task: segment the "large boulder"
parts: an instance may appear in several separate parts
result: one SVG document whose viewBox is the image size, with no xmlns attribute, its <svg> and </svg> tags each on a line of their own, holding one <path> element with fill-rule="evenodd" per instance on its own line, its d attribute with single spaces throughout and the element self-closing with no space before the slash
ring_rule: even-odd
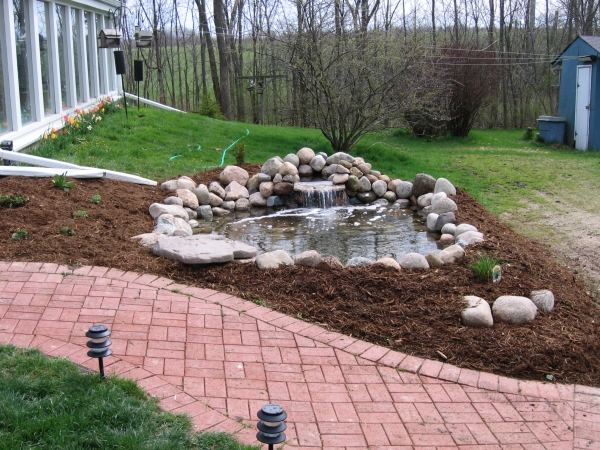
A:
<svg viewBox="0 0 600 450">
<path fill-rule="evenodd" d="M 219 207 L 223 202 L 223 198 L 218 195 L 217 195 L 212 192 L 209 193 L 210 200 L 209 205 L 214 208 L 215 207 Z"/>
<path fill-rule="evenodd" d="M 446 264 L 452 264 L 458 259 L 462 258 L 466 254 L 462 246 L 456 245 L 452 245 L 438 253 L 439 258 Z"/>
<path fill-rule="evenodd" d="M 503 322 L 511 324 L 522 324 L 530 322 L 535 319 L 537 312 L 537 307 L 529 298 L 518 296 L 501 296 L 496 299 L 492 307 L 493 318 L 498 322 Z"/>
<path fill-rule="evenodd" d="M 321 172 L 326 165 L 326 160 L 323 156 L 319 155 L 315 155 L 310 161 L 309 164 L 312 169 L 316 172 Z"/>
<path fill-rule="evenodd" d="M 163 234 L 153 233 L 145 233 L 138 235 L 131 238 L 137 240 L 137 242 L 141 245 L 146 248 L 151 248 L 155 245 L 158 240 L 159 237 L 164 235 Z"/>
<path fill-rule="evenodd" d="M 457 210 L 457 204 L 451 199 L 446 197 L 438 200 L 432 207 L 432 212 L 439 214 L 453 212 Z"/>
<path fill-rule="evenodd" d="M 428 253 L 425 257 L 431 269 L 432 268 L 437 268 L 441 267 L 445 264 L 444 262 L 437 254 L 433 253 Z"/>
<path fill-rule="evenodd" d="M 229 184 L 228 184 L 225 190 L 226 194 L 225 199 L 227 201 L 235 201 L 242 198 L 249 198 L 249 193 L 247 189 L 242 185 L 236 181 L 233 181 Z"/>
<path fill-rule="evenodd" d="M 328 165 L 334 164 L 338 164 L 342 159 L 351 163 L 356 159 L 352 156 L 346 153 L 342 152 L 337 152 L 327 158 L 327 161 L 326 161 Z"/>
<path fill-rule="evenodd" d="M 536 290 L 531 292 L 530 298 L 537 308 L 547 314 L 551 313 L 554 307 L 555 300 L 554 295 L 550 290 L 542 289 L 544 290 Z"/>
<path fill-rule="evenodd" d="M 222 185 L 226 186 L 234 181 L 245 187 L 249 179 L 249 175 L 246 170 L 237 166 L 231 165 L 226 167 L 221 173 L 219 177 L 220 181 Z"/>
<path fill-rule="evenodd" d="M 263 207 L 267 206 L 267 198 L 263 197 L 261 193 L 257 192 L 250 195 L 249 200 L 250 204 L 255 207 Z"/>
<path fill-rule="evenodd" d="M 266 161 L 263 165 L 261 171 L 262 173 L 266 174 L 272 178 L 277 174 L 278 174 L 280 169 L 284 162 L 278 157 L 273 157 Z"/>
<path fill-rule="evenodd" d="M 296 166 L 289 162 L 284 162 L 280 168 L 278 173 L 283 177 L 287 175 L 291 175 L 293 176 L 298 174 L 298 170 Z"/>
<path fill-rule="evenodd" d="M 461 234 L 470 231 L 478 231 L 476 227 L 470 224 L 466 223 L 463 223 L 456 226 L 454 234 L 456 238 L 457 237 Z"/>
<path fill-rule="evenodd" d="M 372 187 L 371 183 L 367 177 L 363 177 L 359 179 L 358 188 L 358 192 L 367 192 L 371 191 Z"/>
<path fill-rule="evenodd" d="M 438 180 L 437 178 L 434 188 L 434 193 L 439 193 L 443 192 L 448 195 L 456 195 L 456 189 L 452 183 L 446 179 L 444 178 L 439 178 Z"/>
<path fill-rule="evenodd" d="M 375 181 L 377 182 L 372 183 L 372 188 L 373 192 L 379 197 L 382 197 L 387 191 L 387 182 L 386 182 L 382 180 Z"/>
<path fill-rule="evenodd" d="M 296 155 L 299 159 L 299 164 L 310 164 L 311 160 L 315 157 L 315 152 L 311 149 L 307 147 L 304 147 L 299 150 Z"/>
<path fill-rule="evenodd" d="M 199 184 L 195 190 L 193 191 L 196 196 L 198 200 L 199 205 L 208 205 L 210 202 L 209 190 L 208 190 L 207 186 L 203 184 Z"/>
<path fill-rule="evenodd" d="M 293 185 L 292 183 L 282 182 L 278 182 L 280 183 L 275 183 L 274 186 L 273 191 L 275 195 L 284 196 L 290 194 L 293 190 Z"/>
<path fill-rule="evenodd" d="M 331 256 L 323 257 L 321 261 L 317 266 L 318 270 L 322 270 L 343 269 L 344 267 L 342 263 L 334 256 L 330 255 Z"/>
<path fill-rule="evenodd" d="M 174 196 L 170 196 L 166 198 L 163 203 L 166 205 L 175 205 L 184 207 L 183 206 L 183 201 L 181 198 Z"/>
<path fill-rule="evenodd" d="M 149 208 L 149 212 L 152 218 L 156 219 L 162 215 L 167 214 L 184 219 L 188 219 L 188 214 L 182 206 L 174 205 L 167 205 L 156 203 L 152 203 Z"/>
<path fill-rule="evenodd" d="M 410 199 L 413 194 L 413 183 L 406 181 L 402 181 L 397 185 L 396 190 L 396 194 L 399 200 L 400 199 Z"/>
<path fill-rule="evenodd" d="M 300 163 L 299 158 L 296 154 L 290 153 L 283 158 L 284 163 L 287 162 L 291 163 L 292 164 L 297 168 L 299 167 Z"/>
<path fill-rule="evenodd" d="M 248 198 L 241 198 L 235 201 L 235 210 L 238 211 L 247 211 L 251 209 L 251 207 L 250 202 Z"/>
<path fill-rule="evenodd" d="M 209 186 L 209 192 L 218 196 L 222 199 L 224 199 L 226 195 L 225 189 L 221 186 L 219 182 L 211 182 Z"/>
<path fill-rule="evenodd" d="M 301 253 L 295 256 L 294 261 L 294 265 L 300 265 L 310 267 L 317 267 L 322 260 L 321 255 L 317 251 L 313 250 L 309 250 Z"/>
<path fill-rule="evenodd" d="M 198 198 L 191 190 L 183 189 L 177 189 L 175 192 L 177 197 L 181 199 L 184 207 L 188 207 L 192 209 L 198 208 L 199 204 Z"/>
<path fill-rule="evenodd" d="M 241 242 L 231 240 L 219 235 L 211 235 L 198 234 L 187 237 L 160 237 L 152 250 L 155 255 L 177 260 L 186 264 L 207 264 L 228 262 L 234 259 L 245 259 L 254 257 L 258 253 L 255 248 Z"/>
<path fill-rule="evenodd" d="M 196 187 L 196 183 L 190 178 L 186 176 L 183 176 L 175 180 L 169 180 L 161 184 L 161 189 L 167 191 L 174 191 L 178 189 L 185 189 L 194 190 Z"/>
<path fill-rule="evenodd" d="M 457 237 L 455 239 L 456 244 L 464 248 L 472 244 L 478 243 L 484 241 L 484 234 L 476 231 L 467 231 L 469 232 L 462 233 Z"/>
<path fill-rule="evenodd" d="M 275 251 L 264 253 L 258 256 L 255 261 L 258 268 L 262 270 L 271 269 L 276 269 L 285 266 L 289 266 L 295 264 L 289 254 L 282 250 L 275 250 Z"/>
<path fill-rule="evenodd" d="M 464 299 L 466 306 L 461 313 L 461 320 L 463 325 L 474 327 L 493 327 L 493 318 L 491 309 L 488 303 L 482 298 L 474 296 L 465 296 Z"/>
<path fill-rule="evenodd" d="M 413 183 L 413 193 L 417 198 L 422 195 L 431 192 L 433 192 L 435 187 L 436 179 L 430 175 L 422 173 L 420 173 L 415 176 Z"/>
<path fill-rule="evenodd" d="M 426 259 L 423 255 L 416 253 L 410 253 L 405 255 L 400 259 L 399 263 L 402 269 L 429 269 L 430 267 Z"/>
</svg>

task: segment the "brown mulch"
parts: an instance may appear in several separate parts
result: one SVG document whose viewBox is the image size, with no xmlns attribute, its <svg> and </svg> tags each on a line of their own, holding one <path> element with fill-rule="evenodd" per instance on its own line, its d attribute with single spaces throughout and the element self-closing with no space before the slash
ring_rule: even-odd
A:
<svg viewBox="0 0 600 450">
<path fill-rule="evenodd" d="M 184 266 L 177 262 L 157 257 L 131 240 L 131 236 L 151 231 L 154 223 L 147 212 L 150 204 L 167 196 L 157 188 L 107 180 L 73 180 L 77 187 L 66 193 L 54 188 L 50 179 L 0 177 L 0 194 L 23 193 L 31 199 L 23 208 L 0 208 L 0 260 L 50 262 L 72 265 L 104 266 L 164 276 L 185 284 L 215 289 L 257 302 L 284 313 L 323 325 L 330 329 L 416 356 L 445 361 L 458 366 L 524 379 L 541 380 L 552 374 L 557 382 L 600 386 L 600 308 L 594 303 L 582 282 L 571 272 L 557 263 L 546 248 L 513 232 L 464 191 L 459 190 L 455 199 L 458 205 L 457 221 L 472 223 L 486 235 L 486 242 L 468 247 L 467 257 L 453 265 L 434 270 L 392 273 L 376 268 L 358 268 L 324 271 L 298 266 L 270 271 L 260 271 L 252 264 L 233 263 L 198 267 Z M 492 329 L 466 328 L 459 323 L 463 295 L 477 295 L 491 302 L 501 295 L 528 295 L 534 289 L 551 289 L 556 296 L 556 307 L 550 315 L 539 313 L 535 321 L 525 325 L 496 324 Z M 476 252 L 487 252 L 500 258 L 503 263 L 502 281 L 498 284 L 479 282 L 467 265 Z M 196 182 L 216 180 L 220 169 L 193 175 Z M 10 236 L 20 228 L 28 231 L 28 239 L 17 243 Z M 76 236 L 63 236 L 60 227 L 74 228 Z M 98 206 L 89 202 L 93 194 L 100 194 L 103 200 Z M 87 210 L 89 218 L 73 218 L 76 210 Z M 253 174 L 261 166 L 243 165 Z"/>
</svg>

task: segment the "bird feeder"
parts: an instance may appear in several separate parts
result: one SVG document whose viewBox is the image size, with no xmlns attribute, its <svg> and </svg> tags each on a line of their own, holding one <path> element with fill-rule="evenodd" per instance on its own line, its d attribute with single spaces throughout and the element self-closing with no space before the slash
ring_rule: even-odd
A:
<svg viewBox="0 0 600 450">
<path fill-rule="evenodd" d="M 122 36 L 120 32 L 116 29 L 102 29 L 99 34 L 98 38 L 100 42 L 99 48 L 120 48 L 120 41 Z"/>
</svg>

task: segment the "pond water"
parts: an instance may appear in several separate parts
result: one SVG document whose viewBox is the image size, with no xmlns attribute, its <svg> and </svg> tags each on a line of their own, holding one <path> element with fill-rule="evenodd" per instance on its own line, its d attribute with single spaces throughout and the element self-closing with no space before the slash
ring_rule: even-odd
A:
<svg viewBox="0 0 600 450">
<path fill-rule="evenodd" d="M 424 255 L 437 249 L 434 234 L 427 232 L 425 219 L 409 209 L 396 209 L 371 205 L 369 206 L 345 206 L 326 209 L 309 208 L 286 209 L 257 216 L 239 218 L 231 217 L 219 228 L 218 233 L 232 239 L 244 242 L 255 247 L 262 253 L 277 250 L 284 250 L 293 257 L 302 252 L 309 250 L 317 250 L 322 256 L 334 255 L 344 264 L 352 257 L 363 256 L 374 260 L 384 257 L 399 259 L 407 253 L 415 252 Z"/>
</svg>

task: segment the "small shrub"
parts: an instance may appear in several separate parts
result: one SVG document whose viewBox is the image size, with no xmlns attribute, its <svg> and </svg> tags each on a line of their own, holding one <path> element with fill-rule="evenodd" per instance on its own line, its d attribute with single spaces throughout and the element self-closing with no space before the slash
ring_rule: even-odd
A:
<svg viewBox="0 0 600 450">
<path fill-rule="evenodd" d="M 486 254 L 478 253 L 472 260 L 469 267 L 475 274 L 480 280 L 487 282 L 491 281 L 493 277 L 493 271 L 494 267 L 498 266 L 502 263 L 498 258 Z"/>
<path fill-rule="evenodd" d="M 240 142 L 234 146 L 234 154 L 236 162 L 239 166 L 245 162 L 246 152 L 246 147 L 244 142 Z"/>
<path fill-rule="evenodd" d="M 18 241 L 26 239 L 28 235 L 28 233 L 26 230 L 22 229 L 18 229 L 15 233 L 12 234 L 12 239 L 16 241 Z"/>
<path fill-rule="evenodd" d="M 53 184 L 55 188 L 65 190 L 63 191 L 67 192 L 75 187 L 74 183 L 66 180 L 66 171 L 63 175 L 56 174 L 53 180 Z"/>
<path fill-rule="evenodd" d="M 21 194 L 13 194 L 11 193 L 7 195 L 0 195 L 0 206 L 8 208 L 13 208 L 23 206 L 30 199 L 26 196 Z"/>
<path fill-rule="evenodd" d="M 71 228 L 67 227 L 61 227 L 60 229 L 60 233 L 66 236 L 75 236 L 76 234 L 75 230 Z"/>
<path fill-rule="evenodd" d="M 78 210 L 73 213 L 74 217 L 79 218 L 87 218 L 89 217 L 87 212 L 84 210 Z"/>
<path fill-rule="evenodd" d="M 201 115 L 220 120 L 225 120 L 225 117 L 221 111 L 220 106 L 217 101 L 207 94 L 201 97 L 201 101 L 198 112 Z"/>
<path fill-rule="evenodd" d="M 95 204 L 99 204 L 101 201 L 102 200 L 100 195 L 98 194 L 94 194 L 91 199 L 91 203 Z"/>
<path fill-rule="evenodd" d="M 522 139 L 528 141 L 533 140 L 534 136 L 533 129 L 530 127 L 528 127 L 525 132 Z"/>
</svg>

